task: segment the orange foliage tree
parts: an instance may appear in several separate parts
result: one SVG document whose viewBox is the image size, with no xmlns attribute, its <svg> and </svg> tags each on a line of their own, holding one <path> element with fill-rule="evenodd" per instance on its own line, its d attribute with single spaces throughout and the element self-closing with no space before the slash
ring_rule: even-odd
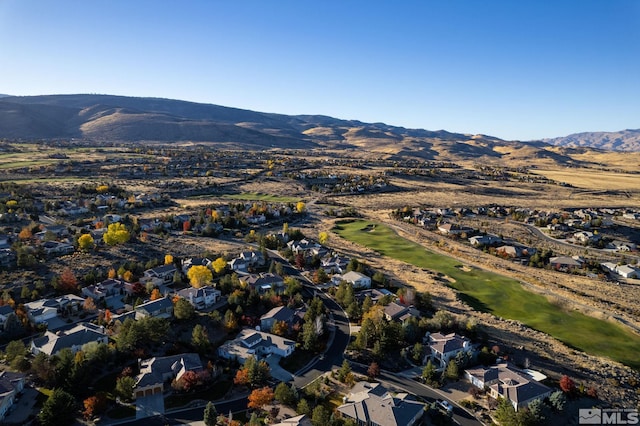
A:
<svg viewBox="0 0 640 426">
<path fill-rule="evenodd" d="M 248 403 L 247 407 L 250 408 L 262 409 L 266 405 L 270 404 L 274 399 L 274 394 L 273 390 L 269 387 L 262 387 L 264 388 L 254 389 L 248 397 Z"/>
<path fill-rule="evenodd" d="M 63 293 L 68 293 L 76 291 L 77 287 L 78 281 L 71 269 L 67 267 L 63 271 L 59 278 L 58 282 L 58 286 L 57 290 Z"/>
<path fill-rule="evenodd" d="M 151 301 L 156 300 L 160 298 L 162 298 L 162 294 L 161 294 L 159 289 L 155 288 L 151 291 L 150 298 Z"/>
</svg>

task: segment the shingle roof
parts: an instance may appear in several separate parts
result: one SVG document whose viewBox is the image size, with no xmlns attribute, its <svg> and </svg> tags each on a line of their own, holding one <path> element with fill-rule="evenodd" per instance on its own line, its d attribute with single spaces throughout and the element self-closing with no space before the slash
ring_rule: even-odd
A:
<svg viewBox="0 0 640 426">
<path fill-rule="evenodd" d="M 33 344 L 37 349 L 51 356 L 64 348 L 70 348 L 74 346 L 81 346 L 87 343 L 94 342 L 107 336 L 104 332 L 103 328 L 90 323 L 80 323 L 71 329 L 57 334 L 47 331 L 44 336 L 34 339 Z"/>
</svg>

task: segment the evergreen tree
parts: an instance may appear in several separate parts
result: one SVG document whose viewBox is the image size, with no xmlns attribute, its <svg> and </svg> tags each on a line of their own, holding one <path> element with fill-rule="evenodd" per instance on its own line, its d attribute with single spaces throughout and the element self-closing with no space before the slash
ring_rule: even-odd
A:
<svg viewBox="0 0 640 426">
<path fill-rule="evenodd" d="M 70 424 L 74 419 L 76 404 L 75 398 L 70 394 L 61 389 L 55 389 L 44 404 L 38 416 L 38 420 L 42 426 L 55 426 L 67 424 Z"/>
<path fill-rule="evenodd" d="M 205 426 L 215 426 L 217 422 L 217 418 L 218 414 L 215 405 L 210 401 L 209 401 L 206 406 L 204 412 L 203 420 L 205 424 Z"/>
</svg>

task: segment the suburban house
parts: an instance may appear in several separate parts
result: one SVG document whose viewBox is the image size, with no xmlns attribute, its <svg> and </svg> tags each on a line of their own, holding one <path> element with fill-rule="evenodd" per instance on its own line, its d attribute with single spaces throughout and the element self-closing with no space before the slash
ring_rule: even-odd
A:
<svg viewBox="0 0 640 426">
<path fill-rule="evenodd" d="M 200 372 L 203 368 L 199 355 L 194 353 L 184 353 L 176 355 L 163 357 L 155 357 L 141 361 L 139 366 L 140 372 L 136 377 L 136 381 L 133 394 L 135 398 L 157 394 L 162 394 L 166 383 L 170 383 L 173 379 L 178 380 L 188 371 Z"/>
<path fill-rule="evenodd" d="M 530 256 L 536 253 L 536 248 L 529 248 L 520 246 L 510 245 L 504 245 L 496 248 L 496 254 L 500 255 L 504 257 L 515 258 L 526 256 Z"/>
<path fill-rule="evenodd" d="M 33 339 L 29 348 L 34 356 L 40 353 L 44 353 L 50 356 L 55 354 L 65 348 L 69 348 L 74 353 L 80 350 L 83 345 L 91 342 L 108 343 L 108 336 L 105 332 L 104 327 L 84 322 L 86 323 L 80 323 L 71 329 L 54 333 L 50 331 L 46 331 L 44 336 Z"/>
<path fill-rule="evenodd" d="M 551 267 L 557 270 L 564 271 L 569 271 L 581 268 L 585 260 L 577 256 L 572 257 L 564 256 L 559 256 L 557 257 L 553 257 L 549 259 L 549 263 Z"/>
<path fill-rule="evenodd" d="M 263 358 L 271 354 L 277 355 L 283 357 L 287 357 L 293 353 L 296 343 L 293 341 L 279 336 L 264 332 L 251 329 L 243 329 L 234 340 L 228 341 L 218 348 L 218 355 L 223 358 L 228 359 L 235 359 L 243 365 L 248 357 L 253 356 L 258 359 Z"/>
<path fill-rule="evenodd" d="M 82 288 L 82 292 L 83 296 L 87 297 L 91 297 L 95 301 L 103 300 L 109 297 L 116 295 L 123 295 L 125 292 L 125 282 L 121 280 L 115 279 L 108 279 L 99 283 Z"/>
<path fill-rule="evenodd" d="M 361 273 L 354 271 L 350 271 L 340 277 L 341 281 L 345 281 L 352 284 L 354 289 L 367 289 L 371 287 L 371 278 Z"/>
<path fill-rule="evenodd" d="M 16 396 L 20 394 L 23 391 L 25 383 L 25 375 L 21 373 L 17 373 L 6 371 L 2 371 L 0 374 L 0 421 L 3 421 L 9 411 L 16 401 Z"/>
<path fill-rule="evenodd" d="M 149 317 L 157 317 L 169 319 L 173 316 L 173 303 L 171 299 L 167 297 L 163 297 L 158 299 L 144 303 L 136 307 L 135 308 L 135 319 L 138 320 L 142 318 Z"/>
<path fill-rule="evenodd" d="M 608 248 L 612 248 L 616 250 L 616 251 L 623 252 L 636 251 L 638 246 L 634 243 L 623 241 L 617 240 L 613 240 L 608 246 Z"/>
<path fill-rule="evenodd" d="M 159 266 L 145 271 L 144 270 L 144 274 L 140 281 L 144 283 L 151 282 L 155 285 L 158 286 L 171 283 L 174 275 L 177 270 L 173 264 Z"/>
<path fill-rule="evenodd" d="M 594 243 L 600 240 L 600 236 L 588 231 L 580 231 L 573 234 L 573 240 L 576 242 L 583 244 L 587 244 Z"/>
<path fill-rule="evenodd" d="M 397 299 L 396 295 L 388 289 L 381 288 L 379 289 L 367 289 L 360 291 L 355 295 L 356 299 L 359 303 L 363 303 L 367 296 L 370 297 L 373 303 L 376 303 L 385 297 L 390 297 L 392 301 Z"/>
<path fill-rule="evenodd" d="M 330 256 L 326 256 L 321 259 L 321 265 L 327 274 L 341 274 L 345 272 L 350 260 L 348 258 L 337 255 Z"/>
<path fill-rule="evenodd" d="M 284 279 L 278 275 L 271 273 L 262 273 L 258 275 L 252 274 L 248 276 L 240 277 L 241 282 L 262 294 L 272 290 L 279 294 L 284 292 Z"/>
<path fill-rule="evenodd" d="M 375 426 L 411 426 L 418 423 L 424 412 L 424 404 L 413 399 L 410 395 L 403 393 L 393 396 L 379 383 L 371 383 L 362 381 L 355 384 L 350 393 L 343 398 L 343 404 L 336 409 L 343 416 L 355 420 L 358 425 Z"/>
<path fill-rule="evenodd" d="M 384 314 L 385 318 L 389 321 L 398 321 L 403 323 L 411 317 L 418 318 L 421 316 L 420 311 L 412 306 L 405 306 L 396 302 L 392 302 L 385 306 L 384 307 Z"/>
<path fill-rule="evenodd" d="M 9 268 L 16 266 L 17 262 L 17 256 L 15 252 L 9 248 L 2 248 L 0 251 L 0 267 Z"/>
<path fill-rule="evenodd" d="M 639 271 L 635 268 L 629 265 L 619 265 L 616 269 L 616 273 L 621 276 L 625 278 L 638 278 L 639 274 Z"/>
<path fill-rule="evenodd" d="M 85 299 L 81 297 L 72 294 L 68 294 L 52 299 L 41 299 L 33 302 L 25 303 L 24 305 L 27 310 L 27 314 L 31 322 L 38 324 L 44 323 L 49 320 L 56 317 L 60 314 L 64 316 L 77 313 L 81 310 Z"/>
<path fill-rule="evenodd" d="M 485 246 L 490 246 L 500 244 L 502 243 L 502 239 L 496 236 L 490 235 L 481 235 L 475 236 L 468 238 L 469 243 L 474 246 L 478 247 Z"/>
<path fill-rule="evenodd" d="M 230 268 L 235 271 L 243 272 L 247 272 L 251 268 L 255 268 L 263 266 L 266 264 L 264 257 L 261 252 L 249 251 L 242 252 L 238 257 L 233 259 L 229 262 Z"/>
<path fill-rule="evenodd" d="M 504 363 L 489 367 L 479 367 L 466 370 L 465 373 L 466 378 L 475 386 L 480 389 L 489 388 L 490 396 L 496 399 L 501 397 L 509 400 L 516 411 L 521 408 L 525 407 L 534 400 L 543 399 L 551 394 L 552 389 L 536 381 L 526 373 L 518 371 Z"/>
<path fill-rule="evenodd" d="M 212 264 L 211 260 L 207 258 L 190 258 L 182 261 L 182 271 L 185 275 L 187 273 L 189 269 L 193 266 L 204 266 L 208 268 L 210 268 Z"/>
<path fill-rule="evenodd" d="M 310 251 L 314 248 L 320 248 L 321 246 L 320 244 L 310 241 L 306 239 L 304 239 L 297 241 L 288 241 L 287 245 L 295 255 L 301 253 L 306 256 L 307 256 Z"/>
<path fill-rule="evenodd" d="M 281 306 L 273 308 L 268 312 L 260 317 L 260 329 L 262 330 L 269 331 L 273 327 L 274 323 L 284 321 L 290 328 L 296 318 L 298 318 L 295 311 L 285 306 Z"/>
<path fill-rule="evenodd" d="M 205 309 L 215 304 L 221 297 L 221 292 L 213 287 L 211 286 L 203 286 L 205 287 L 197 288 L 191 287 L 183 289 L 177 292 L 178 295 L 188 301 L 197 309 Z"/>
<path fill-rule="evenodd" d="M 303 414 L 298 416 L 289 418 L 288 419 L 284 419 L 279 423 L 274 424 L 271 426 L 312 426 L 311 420 L 305 415 Z"/>
<path fill-rule="evenodd" d="M 4 306 L 0 306 L 0 329 L 4 329 L 4 325 L 10 315 L 15 315 L 14 309 L 9 305 L 2 305 Z"/>
<path fill-rule="evenodd" d="M 65 243 L 54 241 L 45 241 L 41 246 L 44 251 L 45 255 L 50 256 L 56 256 L 70 254 L 74 253 L 75 249 L 73 245 Z"/>
<path fill-rule="evenodd" d="M 436 333 L 427 333 L 426 338 L 426 343 L 429 347 L 431 352 L 430 356 L 434 363 L 441 368 L 446 368 L 450 360 L 455 358 L 458 353 L 472 351 L 472 346 L 471 341 L 465 337 L 459 335 L 455 333 L 444 335 L 438 332 Z"/>
</svg>

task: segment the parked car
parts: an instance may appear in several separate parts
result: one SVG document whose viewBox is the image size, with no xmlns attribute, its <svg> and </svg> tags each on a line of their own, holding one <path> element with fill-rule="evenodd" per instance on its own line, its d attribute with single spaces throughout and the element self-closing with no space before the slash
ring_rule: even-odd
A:
<svg viewBox="0 0 640 426">
<path fill-rule="evenodd" d="M 439 399 L 435 402 L 437 402 L 438 406 L 449 414 L 452 414 L 453 410 L 453 406 L 447 401 L 440 399 Z"/>
</svg>

